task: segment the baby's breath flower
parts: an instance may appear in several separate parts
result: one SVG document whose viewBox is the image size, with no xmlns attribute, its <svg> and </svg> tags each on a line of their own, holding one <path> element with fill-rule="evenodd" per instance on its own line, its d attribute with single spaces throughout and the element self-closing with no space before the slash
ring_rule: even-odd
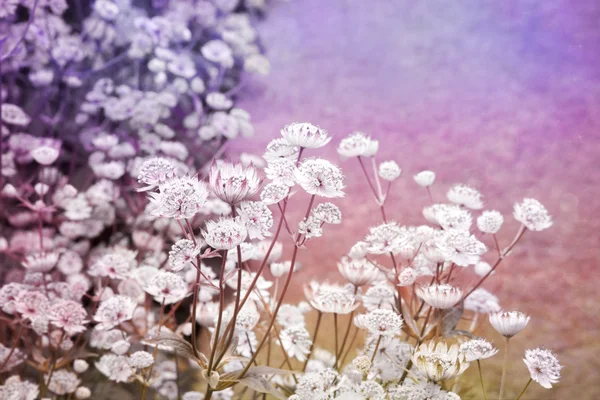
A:
<svg viewBox="0 0 600 400">
<path fill-rule="evenodd" d="M 368 136 L 361 132 L 355 132 L 341 140 L 337 150 L 342 157 L 347 158 L 361 156 L 371 157 L 378 151 L 378 141 L 372 139 Z"/>
<path fill-rule="evenodd" d="M 477 219 L 477 226 L 480 231 L 484 233 L 488 233 L 493 234 L 497 233 L 500 229 L 503 223 L 504 219 L 501 213 L 497 211 L 493 210 L 485 210 Z"/>
<path fill-rule="evenodd" d="M 304 148 L 316 148 L 324 146 L 331 140 L 331 138 L 326 131 L 316 126 L 309 123 L 293 123 L 286 126 L 281 130 L 281 135 L 292 145 Z"/>
<path fill-rule="evenodd" d="M 424 170 L 413 176 L 416 183 L 420 186 L 424 187 L 428 187 L 432 185 L 434 183 L 436 175 L 433 171 L 425 170 Z"/>
<path fill-rule="evenodd" d="M 226 217 L 222 217 L 217 221 L 210 220 L 206 222 L 206 231 L 202 231 L 206 243 L 213 248 L 219 250 L 230 250 L 241 244 L 246 238 L 248 234 L 245 225 L 240 217 L 232 218 Z"/>
<path fill-rule="evenodd" d="M 331 198 L 344 196 L 343 190 L 345 186 L 343 180 L 344 178 L 339 168 L 325 159 L 305 159 L 295 171 L 295 178 L 298 183 L 307 193 L 323 197 Z"/>
<path fill-rule="evenodd" d="M 498 352 L 498 350 L 491 343 L 486 340 L 482 338 L 476 338 L 464 343 L 460 347 L 460 351 L 464 353 L 467 362 L 490 358 Z"/>
<path fill-rule="evenodd" d="M 505 312 L 507 311 L 502 311 L 489 314 L 489 320 L 494 329 L 507 338 L 510 338 L 516 335 L 526 327 L 530 319 L 530 317 L 521 312 L 515 311 Z"/>
<path fill-rule="evenodd" d="M 562 368 L 556 356 L 550 350 L 539 348 L 531 350 L 531 349 L 526 350 L 524 361 L 530 373 L 531 379 L 538 383 L 544 388 L 548 389 L 552 388 L 552 384 L 557 383 L 560 378 L 560 373 Z"/>
<path fill-rule="evenodd" d="M 401 169 L 395 161 L 385 161 L 380 164 L 378 169 L 378 173 L 381 179 L 385 180 L 390 182 L 396 180 L 401 174 Z"/>
<path fill-rule="evenodd" d="M 211 189 L 216 196 L 229 204 L 236 204 L 248 199 L 258 191 L 260 184 L 260 179 L 254 166 L 244 167 L 240 164 L 234 164 L 222 161 L 213 163 L 210 170 L 209 178 L 209 182 Z"/>
<path fill-rule="evenodd" d="M 356 316 L 354 320 L 355 325 L 363 329 L 367 329 L 372 335 L 394 336 L 399 334 L 403 323 L 402 317 L 392 310 L 388 309 L 376 309 L 367 313 Z"/>
<path fill-rule="evenodd" d="M 549 228 L 552 224 L 552 219 L 547 210 L 539 201 L 531 198 L 526 198 L 520 203 L 516 203 L 514 206 L 514 216 L 516 220 L 520 222 L 532 231 L 541 231 Z"/>
<path fill-rule="evenodd" d="M 419 286 L 416 290 L 416 294 L 431 307 L 439 309 L 449 309 L 458 303 L 462 296 L 462 291 L 459 289 L 447 284 L 434 284 L 427 286 Z"/>
</svg>

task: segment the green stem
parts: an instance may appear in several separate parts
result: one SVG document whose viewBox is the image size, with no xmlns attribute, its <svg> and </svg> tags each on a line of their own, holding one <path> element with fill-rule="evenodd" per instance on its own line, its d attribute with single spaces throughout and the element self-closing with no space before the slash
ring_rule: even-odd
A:
<svg viewBox="0 0 600 400">
<path fill-rule="evenodd" d="M 507 363 L 508 359 L 509 346 L 509 342 L 510 338 L 506 337 L 506 344 L 504 357 L 502 373 L 500 389 L 498 400 L 502 400 L 503 395 L 504 391 L 506 372 Z"/>
<path fill-rule="evenodd" d="M 527 389 L 531 383 L 532 382 L 532 378 L 531 377 L 527 383 L 524 388 L 515 400 L 520 400 L 520 399 Z"/>
<path fill-rule="evenodd" d="M 488 400 L 487 392 L 486 391 L 484 384 L 480 360 L 477 360 L 477 362 L 479 373 L 480 381 L 485 400 Z"/>
</svg>

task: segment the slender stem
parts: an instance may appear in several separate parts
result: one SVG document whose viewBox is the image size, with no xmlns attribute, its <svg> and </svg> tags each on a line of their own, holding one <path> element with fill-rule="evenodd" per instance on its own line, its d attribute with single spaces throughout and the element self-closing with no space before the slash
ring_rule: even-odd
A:
<svg viewBox="0 0 600 400">
<path fill-rule="evenodd" d="M 352 311 L 349 317 L 348 323 L 345 334 L 344 335 L 339 352 L 340 359 L 344 351 L 345 347 L 353 321 L 354 311 Z M 342 363 L 340 363 L 340 368 L 342 365 Z"/>
<path fill-rule="evenodd" d="M 506 340 L 505 352 L 504 357 L 502 373 L 500 388 L 498 400 L 502 400 L 503 395 L 504 391 L 506 372 L 507 363 L 508 359 L 509 345 L 510 341 L 509 343 L 510 338 L 507 337 Z"/>
<path fill-rule="evenodd" d="M 442 316 L 442 311 L 440 310 L 436 310 L 438 311 L 438 315 L 436 327 L 436 339 L 439 339 L 440 334 L 441 330 Z"/>
<path fill-rule="evenodd" d="M 192 307 L 192 329 L 191 342 L 193 350 L 194 355 L 198 357 L 197 342 L 197 322 L 196 318 L 197 314 L 197 308 L 199 285 L 201 273 L 200 264 L 198 258 L 198 262 L 196 279 L 193 290 L 194 290 L 193 294 Z"/>
<path fill-rule="evenodd" d="M 487 393 L 485 388 L 483 379 L 482 370 L 479 358 L 477 361 L 477 363 L 479 372 L 480 382 L 484 396 L 484 400 L 488 400 L 488 398 Z"/>
<path fill-rule="evenodd" d="M 352 338 L 349 343 L 348 347 L 345 353 L 341 359 L 340 361 L 340 365 L 344 365 L 344 363 L 349 354 L 351 353 L 353 345 L 358 335 L 359 330 L 357 327 L 354 331 Z"/>
<path fill-rule="evenodd" d="M 532 378 L 531 377 L 527 383 L 524 388 L 515 400 L 520 400 L 520 399 L 527 389 L 531 383 L 532 382 Z"/>
<path fill-rule="evenodd" d="M 338 367 L 339 353 L 338 355 L 339 350 L 338 337 L 338 317 L 337 313 L 334 313 L 333 318 L 334 316 L 334 326 L 335 346 L 335 362 L 334 366 L 336 370 Z"/>
<path fill-rule="evenodd" d="M 319 330 L 322 317 L 323 313 L 319 310 L 318 313 L 316 325 L 313 334 L 312 342 L 310 347 L 310 351 L 305 362 L 303 366 L 302 372 L 305 372 L 308 363 L 312 355 L 314 349 L 314 345 L 316 341 L 318 332 Z"/>
<path fill-rule="evenodd" d="M 215 335 L 213 344 L 213 348 L 211 350 L 210 360 L 208 365 L 208 369 L 207 376 L 211 376 L 210 375 L 213 369 L 213 363 L 215 355 L 219 337 L 219 333 L 222 321 L 222 317 L 224 312 L 224 283 L 225 267 L 227 256 L 227 250 L 225 250 L 223 256 L 220 275 L 219 279 L 220 299 L 220 303 L 218 319 L 214 334 Z"/>
<path fill-rule="evenodd" d="M 363 162 L 361 157 L 359 155 L 357 158 L 361 167 L 362 170 L 366 178 L 370 188 L 378 204 L 379 204 L 381 199 L 379 197 L 377 191 L 374 186 L 371 180 Z"/>
<path fill-rule="evenodd" d="M 375 348 L 372 355 L 371 360 L 370 359 L 371 364 L 373 363 L 379 347 L 382 337 L 382 335 L 379 335 Z"/>
</svg>

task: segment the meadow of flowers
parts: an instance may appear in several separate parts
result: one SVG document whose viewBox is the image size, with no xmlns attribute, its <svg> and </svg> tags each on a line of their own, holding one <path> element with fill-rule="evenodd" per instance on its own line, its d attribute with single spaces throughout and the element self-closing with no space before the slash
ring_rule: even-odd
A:
<svg viewBox="0 0 600 400">
<path fill-rule="evenodd" d="M 437 177 L 431 170 L 406 178 L 395 160 L 377 161 L 378 141 L 359 131 L 333 143 L 328 132 L 310 123 L 290 123 L 267 146 L 262 156 L 243 154 L 238 163 L 226 158 L 226 141 L 254 133 L 248 113 L 235 107 L 236 94 L 245 81 L 270 70 L 254 26 L 268 6 L 261 0 L 167 1 L 98 0 L 91 2 L 56 0 L 7 0 L 0 3 L 1 134 L 0 139 L 0 399 L 242 399 L 246 398 L 444 400 L 460 399 L 468 385 L 462 373 L 476 368 L 475 399 L 505 399 L 505 376 L 508 359 L 522 358 L 531 376 L 523 377 L 521 398 L 532 382 L 548 389 L 559 380 L 562 367 L 553 351 L 539 347 L 518 355 L 509 348 L 531 319 L 522 312 L 502 309 L 498 298 L 483 287 L 516 246 L 528 246 L 527 237 L 552 226 L 552 217 L 537 199 L 515 199 L 513 217 L 521 224 L 510 243 L 501 243 L 496 236 L 506 217 L 494 210 L 484 210 L 484 198 L 476 188 L 457 183 L 443 198 L 434 197 L 430 189 Z M 293 305 L 286 301 L 303 253 L 315 250 L 314 241 L 335 243 L 327 225 L 345 223 L 335 201 L 345 195 L 344 172 L 332 160 L 316 157 L 313 149 L 336 145 L 341 158 L 353 160 L 364 173 L 362 184 L 373 196 L 373 220 L 338 264 L 338 282 L 311 281 L 303 287 L 306 300 Z M 431 203 L 422 210 L 423 226 L 405 226 L 387 218 L 388 198 L 397 179 L 414 179 L 414 190 L 427 192 Z M 499 379 L 486 375 L 486 358 L 504 357 L 504 369 Z M 506 339 L 497 345 L 478 335 L 488 323 Z M 480 259 L 487 252 L 495 255 L 491 265 Z M 301 219 L 292 219 L 291 210 L 301 210 Z"/>
</svg>

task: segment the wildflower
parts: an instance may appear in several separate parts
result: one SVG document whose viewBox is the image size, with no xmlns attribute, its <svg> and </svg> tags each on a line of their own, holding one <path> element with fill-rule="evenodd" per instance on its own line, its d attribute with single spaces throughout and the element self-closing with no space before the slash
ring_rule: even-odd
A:
<svg viewBox="0 0 600 400">
<path fill-rule="evenodd" d="M 151 190 L 157 187 L 161 184 L 174 177 L 176 172 L 175 168 L 170 161 L 164 158 L 154 157 L 146 160 L 139 169 L 138 182 L 147 186 L 137 189 L 138 192 Z"/>
<path fill-rule="evenodd" d="M 290 187 L 295 184 L 294 173 L 295 167 L 296 165 L 295 160 L 288 158 L 277 158 L 273 160 L 268 162 L 267 166 L 264 171 L 268 179 L 272 180 L 273 182 L 283 184 Z"/>
<path fill-rule="evenodd" d="M 526 198 L 520 203 L 516 203 L 514 206 L 514 216 L 516 220 L 520 222 L 532 231 L 541 231 L 548 228 L 552 225 L 552 219 L 545 207 L 537 200 L 530 198 Z"/>
<path fill-rule="evenodd" d="M 282 158 L 291 160 L 295 162 L 297 161 L 299 151 L 297 146 L 293 145 L 284 138 L 273 139 L 266 147 L 266 151 L 262 157 L 268 162 L 273 162 L 277 160 Z"/>
<path fill-rule="evenodd" d="M 442 252 L 447 259 L 459 266 L 465 267 L 469 265 L 476 264 L 479 260 L 481 255 L 485 253 L 487 250 L 486 246 L 467 231 L 452 229 L 445 232 L 441 239 Z"/>
<path fill-rule="evenodd" d="M 220 64 L 224 67 L 231 67 L 233 64 L 233 57 L 231 49 L 226 43 L 221 40 L 211 40 L 204 45 L 201 49 L 202 56 L 208 60 L 217 64 Z"/>
<path fill-rule="evenodd" d="M 0 373 L 7 372 L 20 365 L 27 359 L 27 355 L 17 348 L 13 349 L 7 347 L 0 343 L 0 360 L 2 360 L 2 369 L 0 369 Z"/>
<path fill-rule="evenodd" d="M 502 311 L 489 314 L 489 320 L 495 330 L 507 338 L 510 338 L 516 335 L 526 327 L 530 319 L 530 317 L 518 311 L 512 311 L 508 312 Z"/>
<path fill-rule="evenodd" d="M 59 154 L 59 150 L 54 147 L 45 145 L 34 148 L 30 153 L 33 159 L 37 162 L 42 165 L 50 165 L 54 163 L 58 158 Z"/>
<path fill-rule="evenodd" d="M 46 296 L 39 292 L 33 291 L 21 291 L 15 300 L 15 311 L 21 314 L 22 318 L 32 320 L 40 316 L 44 316 L 47 312 L 49 308 L 49 302 Z"/>
<path fill-rule="evenodd" d="M 327 203 L 321 203 L 316 206 L 312 211 L 312 215 L 317 219 L 329 224 L 340 224 L 342 221 L 342 215 L 340 209 L 334 204 L 329 202 Z"/>
<path fill-rule="evenodd" d="M 73 198 L 66 201 L 63 207 L 65 210 L 65 217 L 73 221 L 78 221 L 87 219 L 91 217 L 92 213 L 92 208 L 84 194 L 79 194 Z"/>
<path fill-rule="evenodd" d="M 379 284 L 369 288 L 366 292 L 362 297 L 363 303 L 366 309 L 370 311 L 374 309 L 380 308 L 384 308 L 391 309 L 395 303 L 395 299 L 394 298 L 395 292 L 393 288 L 386 284 Z"/>
<path fill-rule="evenodd" d="M 367 374 L 370 370 L 371 368 L 371 364 L 370 360 L 368 356 L 362 355 L 364 356 L 359 356 L 355 358 L 352 362 L 352 364 L 357 370 L 363 374 Z"/>
<path fill-rule="evenodd" d="M 440 342 L 430 341 L 430 342 L 422 344 L 416 349 L 412 357 L 413 362 L 419 371 L 428 379 L 434 382 L 450 379 L 461 374 L 468 368 L 469 364 L 466 360 L 464 355 L 459 349 L 458 345 L 454 344 L 449 346 L 444 342 Z"/>
<path fill-rule="evenodd" d="M 413 176 L 416 183 L 420 186 L 424 187 L 428 187 L 432 185 L 434 183 L 436 175 L 433 171 L 425 170 L 424 170 Z"/>
<path fill-rule="evenodd" d="M 22 265 L 28 270 L 34 272 L 41 272 L 46 273 L 53 269 L 57 263 L 59 258 L 59 253 L 55 251 L 53 252 L 40 252 L 29 255 L 25 257 L 25 260 Z"/>
<path fill-rule="evenodd" d="M 28 381 L 22 381 L 19 375 L 15 375 L 5 380 L 4 384 L 0 386 L 0 398 L 11 400 L 34 400 L 38 398 L 39 392 L 39 387 L 38 385 Z M 2 14 L 2 9 L 0 5 L 0 18 Z"/>
<path fill-rule="evenodd" d="M 213 248 L 219 250 L 230 250 L 241 244 L 247 237 L 248 233 L 245 225 L 240 217 L 232 218 L 222 217 L 217 221 L 210 220 L 206 222 L 206 231 L 201 231 L 207 244 Z"/>
<path fill-rule="evenodd" d="M 153 211 L 153 215 L 170 218 L 181 219 L 191 218 L 202 209 L 208 197 L 208 191 L 205 183 L 198 180 L 196 176 L 185 175 L 181 177 L 176 177 L 159 184 L 158 193 L 150 193 L 149 200 L 157 207 Z"/>
<path fill-rule="evenodd" d="M 503 223 L 504 219 L 501 213 L 497 211 L 493 210 L 485 210 L 477 219 L 477 226 L 480 231 L 484 233 L 488 233 L 493 234 L 497 233 L 500 229 Z"/>
<path fill-rule="evenodd" d="M 188 288 L 183 279 L 179 276 L 170 272 L 159 271 L 150 281 L 146 287 L 144 288 L 146 292 L 153 296 L 155 301 L 166 304 L 171 304 L 179 301 L 188 295 Z"/>
<path fill-rule="evenodd" d="M 145 351 L 137 351 L 129 356 L 129 365 L 134 368 L 139 369 L 146 368 L 154 364 L 154 357 L 149 353 Z"/>
<path fill-rule="evenodd" d="M 135 256 L 135 252 L 119 251 L 114 251 L 102 256 L 102 257 L 92 264 L 89 271 L 90 275 L 95 276 L 107 276 L 113 279 L 124 279 L 128 277 L 129 273 L 136 265 Z"/>
<path fill-rule="evenodd" d="M 355 286 L 358 287 L 374 284 L 373 283 L 382 279 L 382 273 L 366 259 L 352 259 L 344 256 L 338 264 L 338 269 L 340 273 L 346 280 Z"/>
<path fill-rule="evenodd" d="M 302 220 L 299 224 L 298 233 L 303 236 L 306 241 L 313 238 L 321 237 L 323 233 L 322 227 L 323 223 L 322 221 L 312 215 L 307 219 Z"/>
<path fill-rule="evenodd" d="M 331 198 L 336 197 L 343 197 L 345 193 L 341 190 L 344 188 L 343 176 L 339 168 L 325 159 L 307 159 L 301 163 L 299 167 L 295 170 L 295 176 L 298 183 L 307 193 L 314 195 Z"/>
<path fill-rule="evenodd" d="M 298 326 L 290 326 L 281 331 L 281 340 L 283 348 L 289 357 L 293 357 L 302 362 L 306 360 L 306 355 L 309 354 L 312 343 L 309 332 L 304 327 Z"/>
<path fill-rule="evenodd" d="M 469 295 L 464 301 L 464 306 L 466 310 L 470 310 L 479 313 L 488 314 L 500 311 L 501 309 L 498 298 L 487 290 L 482 288 L 478 288 Z"/>
<path fill-rule="evenodd" d="M 88 322 L 86 319 L 87 313 L 80 303 L 70 300 L 60 300 L 51 306 L 49 312 L 49 319 L 52 324 L 53 325 L 64 330 L 69 336 L 82 332 L 86 329 L 84 325 Z"/>
<path fill-rule="evenodd" d="M 123 322 L 130 320 L 133 316 L 134 311 L 138 303 L 131 297 L 120 295 L 115 295 L 101 302 L 94 316 L 94 321 L 99 322 L 95 329 L 107 330 L 111 329 Z"/>
<path fill-rule="evenodd" d="M 171 270 L 175 272 L 180 271 L 195 261 L 197 255 L 200 254 L 201 248 L 191 240 L 187 239 L 181 239 L 174 243 L 169 254 L 168 262 Z"/>
<path fill-rule="evenodd" d="M 348 314 L 357 308 L 359 305 L 356 301 L 356 296 L 345 288 L 338 285 L 322 284 L 313 281 L 309 285 L 305 287 L 304 291 L 307 299 L 312 307 L 324 313 Z"/>
<path fill-rule="evenodd" d="M 462 296 L 462 291 L 459 289 L 447 284 L 433 284 L 429 286 L 419 286 L 416 290 L 416 294 L 431 307 L 439 309 L 447 309 L 451 308 L 458 303 Z"/>
<path fill-rule="evenodd" d="M 530 373 L 531 379 L 538 383 L 543 387 L 547 389 L 552 388 L 552 384 L 557 383 L 560 378 L 560 372 L 563 367 L 560 364 L 556 356 L 550 350 L 539 348 L 531 350 L 531 349 L 526 350 L 524 361 Z"/>
<path fill-rule="evenodd" d="M 281 135 L 291 144 L 303 148 L 318 148 L 326 145 L 331 139 L 331 138 L 326 131 L 316 126 L 309 123 L 293 123 L 286 126 L 281 130 Z"/>
<path fill-rule="evenodd" d="M 386 336 L 394 336 L 399 334 L 403 323 L 402 317 L 392 310 L 388 309 L 377 309 L 370 311 L 366 314 L 362 314 L 355 317 L 354 322 L 359 328 L 366 329 L 372 334 Z"/>
<path fill-rule="evenodd" d="M 418 276 L 417 272 L 414 268 L 408 267 L 403 268 L 403 269 L 398 276 L 398 286 L 409 286 L 413 284 Z"/>
<path fill-rule="evenodd" d="M 469 186 L 463 184 L 459 184 L 452 187 L 447 193 L 447 197 L 452 203 L 472 209 L 481 209 L 483 206 L 482 197 L 480 193 L 475 189 Z"/>
<path fill-rule="evenodd" d="M 273 218 L 272 213 L 266 205 L 265 203 L 256 201 L 246 201 L 241 203 L 238 212 L 243 222 L 245 223 L 249 238 L 262 240 L 266 237 L 272 236 L 269 230 L 273 224 Z"/>
<path fill-rule="evenodd" d="M 378 170 L 379 177 L 382 179 L 390 182 L 396 180 L 401 174 L 401 169 L 395 161 L 385 161 L 380 164 Z"/>
<path fill-rule="evenodd" d="M 467 362 L 490 358 L 498 352 L 498 350 L 491 343 L 484 339 L 480 338 L 476 338 L 464 343 L 460 347 L 460 351 L 464 353 Z"/>
<path fill-rule="evenodd" d="M 31 118 L 18 106 L 14 104 L 6 103 L 2 104 L 1 117 L 2 121 L 8 124 L 20 126 L 27 126 L 31 122 Z"/>
<path fill-rule="evenodd" d="M 367 244 L 367 249 L 369 253 L 376 254 L 380 254 L 395 253 L 400 248 L 406 244 L 408 240 L 405 229 L 397 224 L 396 222 L 388 222 L 369 228 L 369 232 L 364 240 Z"/>
<path fill-rule="evenodd" d="M 434 205 L 423 208 L 423 215 L 428 221 L 439 226 L 445 230 L 454 229 L 466 231 L 470 229 L 472 222 L 472 217 L 469 211 L 453 204 L 434 204 Z"/>
<path fill-rule="evenodd" d="M 372 139 L 368 136 L 361 132 L 355 132 L 340 141 L 337 151 L 342 157 L 347 158 L 361 156 L 369 157 L 375 155 L 378 149 L 378 141 Z"/>
<path fill-rule="evenodd" d="M 95 363 L 96 368 L 109 379 L 116 382 L 127 382 L 134 372 L 128 362 L 128 358 L 125 356 L 121 356 L 113 354 L 106 354 L 101 357 L 99 361 Z"/>
<path fill-rule="evenodd" d="M 253 166 L 244 167 L 240 164 L 235 164 L 224 162 L 215 162 L 211 167 L 209 175 L 209 183 L 213 192 L 217 197 L 231 205 L 237 204 L 248 199 L 258 191 L 260 184 L 260 180 L 256 170 Z"/>
</svg>

